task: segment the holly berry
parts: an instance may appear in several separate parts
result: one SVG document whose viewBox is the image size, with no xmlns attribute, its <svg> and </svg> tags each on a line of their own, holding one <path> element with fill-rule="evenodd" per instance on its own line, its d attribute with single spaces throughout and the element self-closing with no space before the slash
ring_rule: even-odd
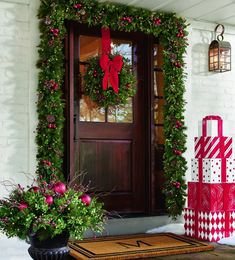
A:
<svg viewBox="0 0 235 260">
<path fill-rule="evenodd" d="M 181 63 L 177 61 L 174 63 L 175 67 L 180 68 L 182 67 Z"/>
<path fill-rule="evenodd" d="M 55 129 L 56 128 L 56 124 L 52 123 L 49 123 L 48 126 L 49 129 Z"/>
<path fill-rule="evenodd" d="M 51 162 L 47 160 L 43 160 L 42 163 L 45 165 L 51 166 L 53 164 Z"/>
<path fill-rule="evenodd" d="M 65 184 L 61 182 L 58 182 L 54 184 L 53 188 L 54 192 L 58 193 L 62 195 L 66 192 L 67 188 L 66 190 L 66 185 Z"/>
<path fill-rule="evenodd" d="M 172 185 L 176 187 L 178 189 L 179 189 L 181 185 L 180 182 L 173 182 Z"/>
<path fill-rule="evenodd" d="M 182 151 L 175 149 L 174 152 L 175 155 L 180 155 L 178 156 L 182 155 Z"/>
<path fill-rule="evenodd" d="M 180 128 L 184 125 L 179 121 L 177 120 L 175 126 L 176 128 Z"/>
<path fill-rule="evenodd" d="M 91 201 L 91 197 L 87 194 L 83 194 L 78 198 L 81 199 L 82 203 L 83 203 L 88 206 L 89 204 L 90 206 Z"/>
<path fill-rule="evenodd" d="M 93 76 L 96 77 L 98 76 L 98 74 L 97 70 L 94 70 L 93 72 Z"/>
<path fill-rule="evenodd" d="M 51 195 L 46 195 L 45 198 L 46 203 L 49 205 L 53 204 L 54 199 L 53 198 Z"/>
<path fill-rule="evenodd" d="M 53 35 L 53 36 L 57 37 L 59 33 L 59 29 L 55 28 L 51 28 L 50 31 Z"/>
<path fill-rule="evenodd" d="M 18 207 L 19 210 L 22 211 L 27 208 L 28 208 L 28 204 L 25 202 L 21 202 Z"/>
<path fill-rule="evenodd" d="M 81 9 L 82 5 L 83 4 L 78 3 L 80 4 L 75 4 L 74 7 L 76 9 Z"/>
</svg>

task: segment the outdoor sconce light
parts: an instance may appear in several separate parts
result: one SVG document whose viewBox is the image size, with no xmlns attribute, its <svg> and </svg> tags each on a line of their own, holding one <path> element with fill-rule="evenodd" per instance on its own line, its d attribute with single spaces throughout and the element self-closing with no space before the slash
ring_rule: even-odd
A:
<svg viewBox="0 0 235 260">
<path fill-rule="evenodd" d="M 217 29 L 222 26 L 222 31 L 217 37 L 217 41 L 216 39 L 212 41 L 209 47 L 208 58 L 209 67 L 209 71 L 219 72 L 223 72 L 230 71 L 231 69 L 231 46 L 229 42 L 223 41 L 224 37 L 223 38 L 224 31 L 224 27 L 222 24 L 218 24 L 215 28 L 215 37 L 217 33 Z"/>
</svg>

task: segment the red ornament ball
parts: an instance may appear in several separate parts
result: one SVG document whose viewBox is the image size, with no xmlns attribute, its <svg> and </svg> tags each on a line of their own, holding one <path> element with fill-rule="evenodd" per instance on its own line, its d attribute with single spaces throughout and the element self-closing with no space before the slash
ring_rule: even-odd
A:
<svg viewBox="0 0 235 260">
<path fill-rule="evenodd" d="M 67 188 L 66 190 L 66 185 L 65 184 L 61 182 L 58 182 L 54 184 L 53 188 L 54 192 L 58 193 L 62 195 L 66 192 Z"/>
<path fill-rule="evenodd" d="M 81 198 L 81 200 L 84 204 L 88 206 L 89 204 L 90 206 L 91 201 L 91 197 L 87 194 L 82 194 L 79 198 L 80 200 Z"/>
<path fill-rule="evenodd" d="M 28 208 L 28 204 L 25 202 L 21 202 L 18 207 L 19 210 L 22 211 L 27 208 Z"/>
<path fill-rule="evenodd" d="M 45 198 L 45 200 L 48 205 L 52 205 L 54 200 L 53 201 L 53 197 L 50 195 L 46 195 Z"/>
</svg>

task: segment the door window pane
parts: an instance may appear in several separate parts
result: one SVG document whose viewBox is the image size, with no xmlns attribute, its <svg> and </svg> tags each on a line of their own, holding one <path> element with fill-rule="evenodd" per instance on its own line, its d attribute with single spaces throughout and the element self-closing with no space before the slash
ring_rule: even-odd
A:
<svg viewBox="0 0 235 260">
<path fill-rule="evenodd" d="M 79 101 L 79 120 L 83 122 L 99 122 L 122 123 L 133 123 L 133 98 L 130 98 L 125 106 L 120 106 L 115 108 L 111 107 L 106 110 L 104 108 L 100 108 L 87 96 L 83 95 L 83 76 L 85 75 L 87 64 L 88 66 L 87 60 L 102 53 L 101 37 L 97 37 L 80 35 L 79 42 L 79 73 L 78 71 L 79 85 L 78 94 L 80 98 Z M 128 61 L 132 66 L 133 62 L 133 45 L 131 41 L 118 39 L 112 39 L 111 42 L 112 53 L 114 54 L 118 52 L 124 57 L 128 59 Z"/>
<path fill-rule="evenodd" d="M 132 99 L 131 97 L 126 105 L 115 109 L 113 108 L 109 108 L 108 111 L 108 122 L 125 123 L 132 123 L 133 121 L 133 110 L 132 103 Z"/>
</svg>

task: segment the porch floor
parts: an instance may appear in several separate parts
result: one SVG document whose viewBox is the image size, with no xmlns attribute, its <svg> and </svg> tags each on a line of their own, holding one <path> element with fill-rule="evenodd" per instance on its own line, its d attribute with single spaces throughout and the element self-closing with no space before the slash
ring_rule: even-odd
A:
<svg viewBox="0 0 235 260">
<path fill-rule="evenodd" d="M 197 253 L 187 254 L 176 255 L 168 256 L 163 257 L 163 256 L 151 258 L 144 258 L 147 259 L 151 260 L 158 259 L 156 260 L 164 259 L 175 260 L 188 259 L 192 260 L 192 259 L 211 260 L 218 259 L 216 260 L 231 259 L 235 259 L 235 246 L 220 245 L 216 243 L 210 243 L 216 248 L 212 251 L 204 252 Z M 74 258 L 69 256 L 68 258 L 67 256 L 67 260 L 74 260 Z"/>
</svg>

